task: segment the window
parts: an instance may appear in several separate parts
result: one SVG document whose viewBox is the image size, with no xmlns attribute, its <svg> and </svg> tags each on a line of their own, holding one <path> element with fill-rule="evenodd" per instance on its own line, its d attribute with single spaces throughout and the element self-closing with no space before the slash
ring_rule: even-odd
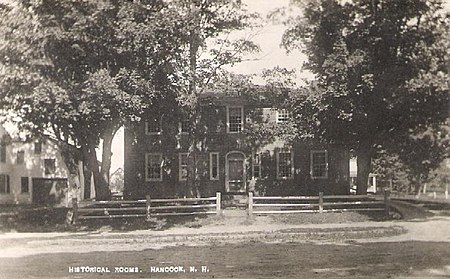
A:
<svg viewBox="0 0 450 279">
<path fill-rule="evenodd" d="M 161 134 L 162 118 L 162 117 L 160 118 L 155 118 L 145 122 L 145 133 L 149 135 L 157 135 Z"/>
<path fill-rule="evenodd" d="M 1 162 L 5 163 L 6 161 L 6 144 L 4 143 L 0 143 L 0 162 Z"/>
<path fill-rule="evenodd" d="M 56 172 L 55 159 L 45 159 L 44 162 L 44 170 L 45 175 L 50 175 L 55 173 Z"/>
<path fill-rule="evenodd" d="M 252 166 L 252 170 L 253 178 L 257 179 L 261 178 L 261 154 L 259 153 L 254 153 L 253 155 Z"/>
<path fill-rule="evenodd" d="M 24 162 L 24 153 L 25 155 L 24 151 L 18 151 L 17 154 L 16 163 L 19 164 L 23 164 Z"/>
<path fill-rule="evenodd" d="M 236 133 L 242 131 L 243 125 L 243 107 L 227 107 L 227 128 L 229 133 Z"/>
<path fill-rule="evenodd" d="M 187 180 L 188 172 L 188 153 L 179 153 L 179 181 L 185 181 Z"/>
<path fill-rule="evenodd" d="M 21 193 L 28 193 L 29 191 L 29 178 L 27 177 L 21 177 Z"/>
<path fill-rule="evenodd" d="M 9 175 L 4 174 L 0 174 L 0 193 L 10 193 L 10 182 Z"/>
<path fill-rule="evenodd" d="M 219 180 L 219 153 L 217 152 L 211 152 L 210 155 L 210 180 Z"/>
<path fill-rule="evenodd" d="M 35 142 L 34 145 L 34 154 L 41 154 L 42 152 L 42 142 Z"/>
<path fill-rule="evenodd" d="M 321 151 L 311 151 L 311 177 L 314 178 L 327 178 L 328 174 L 328 164 L 327 151 L 323 150 L 319 150 Z"/>
<path fill-rule="evenodd" d="M 179 122 L 179 133 L 182 134 L 188 134 L 189 132 L 189 120 L 183 120 Z"/>
<path fill-rule="evenodd" d="M 285 109 L 278 109 L 277 112 L 277 123 L 284 123 L 288 121 L 290 117 L 290 113 Z"/>
<path fill-rule="evenodd" d="M 147 153 L 145 158 L 146 168 L 146 180 L 149 181 L 162 181 L 162 162 L 163 164 L 162 154 L 158 153 Z"/>
<path fill-rule="evenodd" d="M 282 150 L 277 153 L 277 178 L 280 179 L 288 179 L 293 178 L 293 153 L 289 151 L 283 150 Z"/>
</svg>

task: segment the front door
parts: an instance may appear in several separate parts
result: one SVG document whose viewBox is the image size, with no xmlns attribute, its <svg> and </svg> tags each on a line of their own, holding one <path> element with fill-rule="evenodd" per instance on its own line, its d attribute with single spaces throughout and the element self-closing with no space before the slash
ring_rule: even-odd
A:
<svg viewBox="0 0 450 279">
<path fill-rule="evenodd" d="M 239 152 L 229 152 L 226 157 L 226 188 L 227 192 L 246 192 L 245 177 L 245 158 L 243 153 Z"/>
</svg>

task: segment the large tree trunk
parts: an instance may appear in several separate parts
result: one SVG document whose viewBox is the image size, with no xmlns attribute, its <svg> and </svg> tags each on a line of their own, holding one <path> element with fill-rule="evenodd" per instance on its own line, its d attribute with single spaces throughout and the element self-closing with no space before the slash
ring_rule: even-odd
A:
<svg viewBox="0 0 450 279">
<path fill-rule="evenodd" d="M 356 183 L 357 187 L 356 194 L 363 195 L 367 194 L 368 182 L 371 166 L 372 154 L 372 150 L 371 145 L 365 145 L 358 148 L 356 152 L 357 158 L 357 176 Z"/>
<path fill-rule="evenodd" d="M 102 155 L 102 160 L 101 164 L 100 175 L 101 175 L 103 180 L 107 183 L 109 188 L 109 179 L 111 166 L 112 148 L 112 142 L 116 132 L 117 132 L 118 129 L 114 124 L 111 128 L 106 130 L 103 136 Z"/>
<path fill-rule="evenodd" d="M 191 127 L 189 133 L 188 161 L 188 175 L 186 183 L 185 191 L 185 195 L 192 197 L 200 197 L 201 195 L 199 188 L 199 182 L 198 160 L 200 152 L 198 144 L 199 142 L 199 136 L 198 132 L 201 119 L 201 112 L 196 110 L 190 118 Z"/>
<path fill-rule="evenodd" d="M 93 176 L 94 182 L 95 192 L 95 196 L 96 200 L 110 200 L 110 193 L 109 186 L 107 182 L 101 174 L 99 168 L 99 161 L 98 163 L 95 147 L 96 146 L 92 145 L 91 146 L 83 148 L 83 154 L 86 159 L 88 169 L 90 170 Z"/>
<path fill-rule="evenodd" d="M 68 182 L 69 190 L 72 194 L 72 198 L 78 198 L 79 194 L 83 192 L 84 188 L 84 179 L 83 173 L 81 173 L 83 163 L 80 159 L 82 156 L 81 151 L 75 147 L 64 143 L 59 143 L 58 145 L 61 152 L 61 156 L 68 170 Z M 84 198 L 82 195 L 80 198 Z"/>
<path fill-rule="evenodd" d="M 196 81 L 197 77 L 197 57 L 199 46 L 199 38 L 196 30 L 192 30 L 190 37 L 189 54 L 189 84 L 188 93 L 190 97 L 190 102 L 189 106 L 190 114 L 189 144 L 188 153 L 188 175 L 186 183 L 186 188 L 185 195 L 196 197 L 200 196 L 198 184 L 198 169 L 197 160 L 199 153 L 197 144 L 198 142 L 198 131 L 201 117 L 201 113 Z"/>
</svg>

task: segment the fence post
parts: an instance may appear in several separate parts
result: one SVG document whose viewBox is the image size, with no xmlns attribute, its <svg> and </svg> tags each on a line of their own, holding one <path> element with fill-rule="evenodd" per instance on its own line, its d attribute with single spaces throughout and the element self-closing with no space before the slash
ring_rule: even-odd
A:
<svg viewBox="0 0 450 279">
<path fill-rule="evenodd" d="M 319 192 L 319 213 L 323 213 L 323 192 Z"/>
<path fill-rule="evenodd" d="M 151 199 L 150 195 L 146 195 L 146 220 L 148 221 L 150 220 L 151 212 Z"/>
<path fill-rule="evenodd" d="M 216 215 L 219 216 L 221 215 L 221 194 L 220 192 L 216 192 Z"/>
<path fill-rule="evenodd" d="M 72 208 L 73 212 L 72 223 L 73 225 L 77 224 L 78 220 L 78 207 L 77 198 L 75 197 L 76 198 L 72 198 Z"/>
<path fill-rule="evenodd" d="M 389 203 L 390 195 L 390 191 L 385 188 L 384 191 L 384 198 L 385 212 L 386 216 L 389 216 Z"/>
<path fill-rule="evenodd" d="M 250 191 L 248 194 L 248 214 L 250 218 L 252 218 L 253 210 L 253 192 Z"/>
<path fill-rule="evenodd" d="M 433 194 L 433 199 L 436 199 L 437 197 L 436 191 L 434 191 Z"/>
</svg>

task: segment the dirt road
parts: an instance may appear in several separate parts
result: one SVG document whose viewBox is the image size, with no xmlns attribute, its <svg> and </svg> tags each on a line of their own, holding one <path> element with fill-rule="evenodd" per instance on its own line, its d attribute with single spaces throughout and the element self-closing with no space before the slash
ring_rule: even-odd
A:
<svg viewBox="0 0 450 279">
<path fill-rule="evenodd" d="M 126 252 L 103 252 L 48 254 L 6 259 L 0 263 L 1 278 L 432 278 L 448 278 L 450 265 L 450 244 L 438 242 L 412 242 L 390 243 L 382 242 L 344 245 L 328 244 L 322 245 L 302 243 L 290 243 L 276 244 L 254 243 L 203 246 L 199 247 L 172 247 L 159 250 L 150 250 Z M 111 273 L 69 273 L 69 268 L 82 266 L 99 267 L 107 267 Z M 185 272 L 175 273 L 156 272 L 155 267 L 172 267 L 182 266 Z M 116 267 L 138 267 L 139 273 L 114 273 Z M 209 272 L 201 272 L 201 266 L 205 266 Z M 189 272 L 190 267 L 195 267 L 198 272 Z"/>
<path fill-rule="evenodd" d="M 450 217 L 440 216 L 426 220 L 403 222 L 366 222 L 342 224 L 298 225 L 273 224 L 267 225 L 260 223 L 230 226 L 222 224 L 195 228 L 175 228 L 168 231 L 144 231 L 122 232 L 99 231 L 91 233 L 0 234 L 0 278 L 7 278 L 446 278 L 450 277 Z M 85 272 L 87 268 L 93 268 L 97 272 Z M 132 271 L 127 273 L 119 273 L 114 271 Z"/>
</svg>

